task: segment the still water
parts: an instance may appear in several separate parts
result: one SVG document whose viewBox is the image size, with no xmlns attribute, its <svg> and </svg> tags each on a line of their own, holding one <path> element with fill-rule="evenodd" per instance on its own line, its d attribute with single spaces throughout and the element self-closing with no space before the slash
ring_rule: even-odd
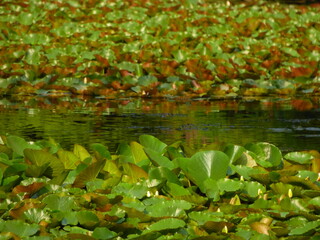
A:
<svg viewBox="0 0 320 240">
<path fill-rule="evenodd" d="M 141 134 L 152 134 L 168 144 L 181 140 L 185 142 L 194 148 L 199 149 L 204 145 L 216 142 L 225 142 L 243 145 L 249 142 L 267 141 L 274 144 L 284 151 L 307 150 L 313 149 L 320 150 L 320 102 L 319 98 L 309 99 L 293 99 L 289 98 L 265 99 L 252 98 L 223 100 L 200 100 L 180 99 L 172 100 L 128 99 L 112 100 L 96 98 L 92 99 L 76 98 L 64 96 L 52 98 L 38 98 L 8 99 L 4 98 L 0 100 L 0 134 L 14 134 L 33 141 L 52 137 L 66 149 L 71 149 L 73 144 L 77 143 L 87 147 L 92 143 L 98 142 L 106 145 L 113 153 L 116 149 L 119 142 L 137 141 Z"/>
</svg>

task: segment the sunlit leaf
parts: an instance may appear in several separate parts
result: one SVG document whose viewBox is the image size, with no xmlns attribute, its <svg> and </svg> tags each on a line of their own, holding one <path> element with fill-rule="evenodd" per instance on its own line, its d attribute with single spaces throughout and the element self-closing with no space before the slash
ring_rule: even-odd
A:
<svg viewBox="0 0 320 240">
<path fill-rule="evenodd" d="M 165 219 L 159 220 L 158 222 L 151 224 L 148 228 L 148 230 L 153 231 L 158 231 L 170 229 L 175 229 L 179 228 L 184 227 L 186 223 L 182 220 L 174 218 L 167 218 Z"/>
<path fill-rule="evenodd" d="M 62 212 L 69 211 L 70 211 L 77 206 L 76 205 L 74 200 L 72 197 L 64 196 L 60 196 L 53 194 L 47 196 L 42 200 L 44 204 L 45 202 L 47 206 L 47 207 L 51 209 L 52 210 L 57 210 Z"/>
<path fill-rule="evenodd" d="M 190 180 L 191 180 L 201 188 L 203 188 L 203 183 L 206 179 L 210 178 L 214 180 L 217 180 L 225 177 L 226 175 L 230 160 L 228 156 L 224 153 L 219 151 L 202 151 L 204 152 L 199 152 L 193 155 L 190 159 L 186 159 L 184 164 L 180 166 L 185 173 L 186 173 Z"/>
<path fill-rule="evenodd" d="M 3 232 L 11 232 L 15 234 L 20 237 L 27 237 L 31 236 L 35 234 L 39 231 L 39 227 L 38 224 L 28 224 L 20 220 L 11 220 L 5 222 L 5 226 L 3 230 Z"/>
<path fill-rule="evenodd" d="M 79 161 L 84 161 L 86 159 L 91 157 L 91 156 L 87 150 L 82 146 L 78 144 L 75 144 L 74 147 L 73 153 L 81 160 Z"/>
<path fill-rule="evenodd" d="M 287 153 L 284 157 L 285 159 L 290 161 L 293 162 L 301 164 L 310 164 L 312 159 L 314 158 L 310 153 L 298 152 L 289 152 L 291 153 Z"/>
<path fill-rule="evenodd" d="M 141 135 L 139 138 L 139 140 L 142 146 L 144 146 L 146 148 L 152 149 L 154 151 L 160 154 L 164 153 L 165 149 L 167 146 L 167 145 L 155 137 L 150 135 Z"/>
<path fill-rule="evenodd" d="M 303 224 L 303 226 L 300 226 L 296 228 L 291 230 L 289 234 L 290 235 L 300 235 L 308 233 L 310 231 L 314 232 L 320 225 L 320 220 L 316 220 L 318 221 L 314 221 Z"/>
<path fill-rule="evenodd" d="M 266 162 L 271 164 L 271 166 L 275 167 L 279 166 L 282 162 L 282 155 L 280 150 L 275 146 L 273 144 L 261 142 L 262 143 L 251 144 L 247 144 L 245 147 L 256 154 L 258 158 L 257 157 L 256 161 L 263 166 L 265 165 L 264 163 Z M 268 164 L 265 166 L 268 167 Z"/>
<path fill-rule="evenodd" d="M 25 156 L 24 155 L 23 151 L 27 148 L 35 149 L 39 149 L 41 148 L 36 145 L 34 145 L 29 143 L 22 138 L 17 136 L 8 136 L 7 139 L 8 146 L 16 153 L 21 156 Z"/>
</svg>

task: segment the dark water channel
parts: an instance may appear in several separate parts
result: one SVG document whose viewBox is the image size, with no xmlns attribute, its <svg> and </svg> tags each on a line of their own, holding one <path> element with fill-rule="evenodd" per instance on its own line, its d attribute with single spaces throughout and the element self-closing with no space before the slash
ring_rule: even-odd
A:
<svg viewBox="0 0 320 240">
<path fill-rule="evenodd" d="M 87 147 L 91 143 L 97 142 L 107 145 L 112 152 L 116 150 L 117 145 L 122 141 L 128 142 L 133 140 L 137 140 L 140 134 L 152 134 L 168 144 L 181 140 L 186 142 L 191 146 L 198 149 L 205 144 L 216 142 L 226 142 L 243 145 L 249 142 L 266 141 L 274 144 L 284 151 L 288 151 L 312 149 L 320 150 L 320 99 L 293 99 L 289 98 L 277 99 L 257 99 L 253 98 L 224 100 L 164 100 L 130 99 L 115 100 L 99 99 L 85 99 L 67 97 L 53 98 L 0 99 L 0 134 L 14 134 L 30 140 L 38 140 L 52 137 L 64 147 L 70 149 L 74 143 L 82 144 Z"/>
</svg>

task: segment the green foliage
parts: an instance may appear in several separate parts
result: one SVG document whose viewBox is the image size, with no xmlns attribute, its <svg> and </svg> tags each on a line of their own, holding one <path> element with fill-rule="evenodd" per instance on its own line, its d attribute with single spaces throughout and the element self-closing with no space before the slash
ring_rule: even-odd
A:
<svg viewBox="0 0 320 240">
<path fill-rule="evenodd" d="M 215 150 L 198 151 L 189 158 L 180 157 L 186 155 L 182 143 L 175 143 L 169 147 L 153 136 L 144 135 L 139 138 L 140 143 L 122 144 L 115 155 L 111 155 L 105 146 L 98 144 L 91 145 L 92 153 L 79 145 L 75 145 L 73 152 L 63 149 L 57 145 L 49 151 L 48 146 L 52 146 L 53 140 L 31 143 L 14 136 L 8 136 L 0 148 L 6 152 L 13 151 L 10 155 L 0 151 L 1 215 L 0 228 L 1 236 L 17 236 L 21 238 L 40 239 L 45 238 L 118 239 L 157 238 L 161 236 L 170 239 L 202 238 L 209 235 L 215 238 L 231 238 L 252 239 L 289 237 L 316 238 L 320 227 L 318 215 L 320 209 L 318 173 L 311 171 L 313 162 L 308 154 L 295 152 L 286 154 L 286 160 L 282 158 L 282 154 L 276 146 L 267 143 L 247 144 L 246 147 L 226 145 L 224 152 Z M 293 171 L 284 167 L 299 167 L 299 171 Z M 313 151 L 313 155 L 319 154 Z"/>
<path fill-rule="evenodd" d="M 184 95 L 188 97 L 249 95 L 315 93 L 319 92 L 319 65 L 320 56 L 318 47 L 320 39 L 318 6 L 282 5 L 274 1 L 218 1 L 213 4 L 195 0 L 181 1 L 176 0 L 144 3 L 145 1 L 123 1 L 111 0 L 106 4 L 100 1 L 87 1 L 43 2 L 31 1 L 26 4 L 22 1 L 7 0 L 0 10 L 0 45 L 3 50 L 0 54 L 0 94 L 36 94 L 69 93 L 95 95 L 101 95 L 109 97 L 128 96 L 168 96 Z"/>
</svg>

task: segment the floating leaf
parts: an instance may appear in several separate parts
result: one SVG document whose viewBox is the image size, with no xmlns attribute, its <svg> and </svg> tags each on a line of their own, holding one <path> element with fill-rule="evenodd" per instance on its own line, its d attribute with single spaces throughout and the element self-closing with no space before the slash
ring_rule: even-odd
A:
<svg viewBox="0 0 320 240">
<path fill-rule="evenodd" d="M 99 219 L 96 214 L 95 215 L 92 211 L 88 211 L 84 210 L 85 211 L 78 211 L 76 215 L 80 225 L 81 225 L 86 228 L 92 228 L 99 223 L 100 220 Z"/>
<path fill-rule="evenodd" d="M 62 211 L 60 212 L 65 212 L 70 211 L 76 207 L 75 201 L 74 201 L 73 197 L 64 196 L 60 196 L 53 194 L 51 194 L 47 196 L 42 200 L 43 202 L 43 203 L 47 204 L 47 207 L 54 211 L 55 210 Z"/>
<path fill-rule="evenodd" d="M 4 228 L 2 232 L 10 232 L 15 234 L 20 237 L 27 237 L 31 236 L 35 234 L 39 231 L 39 227 L 38 224 L 28 224 L 20 220 L 10 220 L 5 222 Z"/>
<path fill-rule="evenodd" d="M 158 231 L 171 229 L 175 229 L 184 227 L 186 223 L 182 220 L 175 218 L 167 218 L 165 219 L 159 220 L 158 222 L 151 224 L 148 228 L 149 231 Z"/>
<path fill-rule="evenodd" d="M 111 239 L 117 236 L 117 233 L 109 230 L 108 228 L 104 227 L 98 227 L 96 228 L 95 228 L 92 234 L 92 236 L 96 239 Z"/>
<path fill-rule="evenodd" d="M 261 184 L 257 182 L 246 182 L 245 185 L 245 189 L 249 196 L 254 198 L 266 192 L 266 187 Z"/>
<path fill-rule="evenodd" d="M 155 217 L 185 217 L 186 215 L 185 211 L 183 210 L 189 210 L 192 206 L 192 205 L 186 201 L 182 200 L 168 200 L 166 201 L 160 202 L 146 207 L 146 210 L 150 216 Z"/>
<path fill-rule="evenodd" d="M 318 221 L 314 221 L 303 224 L 303 226 L 300 226 L 295 228 L 290 231 L 289 235 L 303 235 L 309 232 L 315 232 L 316 230 L 320 225 L 320 220 L 316 220 Z"/>
<path fill-rule="evenodd" d="M 298 152 L 289 152 L 291 153 L 287 153 L 284 157 L 285 159 L 295 163 L 304 164 L 310 164 L 312 159 L 314 158 L 310 153 Z"/>
</svg>

